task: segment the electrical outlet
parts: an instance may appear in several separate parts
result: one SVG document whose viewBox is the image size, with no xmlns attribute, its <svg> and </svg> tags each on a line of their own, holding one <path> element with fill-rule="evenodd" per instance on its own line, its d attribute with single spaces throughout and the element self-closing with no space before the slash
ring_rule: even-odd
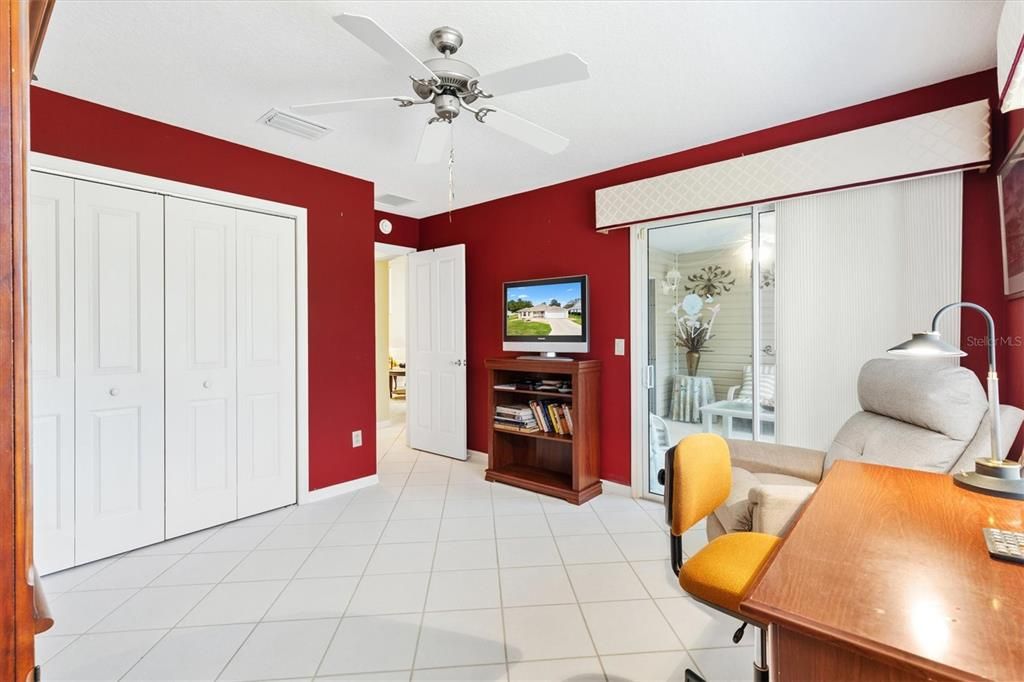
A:
<svg viewBox="0 0 1024 682">
<path fill-rule="evenodd" d="M 357 430 L 352 432 L 352 447 L 360 447 L 363 445 L 362 434 L 362 430 Z"/>
<path fill-rule="evenodd" d="M 615 355 L 625 355 L 625 339 L 618 338 L 614 340 L 614 351 Z"/>
</svg>

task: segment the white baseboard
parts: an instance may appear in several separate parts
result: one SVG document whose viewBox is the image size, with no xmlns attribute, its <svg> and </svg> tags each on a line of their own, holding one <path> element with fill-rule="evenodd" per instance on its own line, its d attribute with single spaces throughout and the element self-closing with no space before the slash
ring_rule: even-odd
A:
<svg viewBox="0 0 1024 682">
<path fill-rule="evenodd" d="M 607 494 L 618 495 L 629 497 L 633 497 L 632 493 L 632 489 L 630 486 L 605 480 L 602 479 L 602 491 Z"/>
<path fill-rule="evenodd" d="M 468 460 L 471 461 L 487 465 L 489 457 L 488 453 L 469 449 L 467 450 L 468 456 Z"/>
<path fill-rule="evenodd" d="M 303 504 L 318 502 L 327 499 L 359 490 L 379 483 L 378 475 L 375 474 L 367 476 L 311 491 L 308 491 L 300 496 L 298 503 Z"/>
</svg>

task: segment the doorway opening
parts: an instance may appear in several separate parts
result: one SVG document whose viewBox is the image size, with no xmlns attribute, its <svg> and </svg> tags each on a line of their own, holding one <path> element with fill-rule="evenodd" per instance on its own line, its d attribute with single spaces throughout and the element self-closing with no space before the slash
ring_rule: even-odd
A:
<svg viewBox="0 0 1024 682">
<path fill-rule="evenodd" d="M 776 413 L 775 392 L 775 217 L 772 205 L 763 205 L 633 227 L 634 364 L 642 381 L 636 396 L 634 422 L 634 479 L 641 483 L 640 495 L 659 500 L 664 490 L 658 478 L 667 450 L 688 434 L 709 432 L 736 439 L 774 442 Z"/>
<path fill-rule="evenodd" d="M 378 454 L 383 454 L 397 441 L 405 439 L 408 387 L 406 372 L 407 354 L 406 320 L 407 316 L 407 254 L 413 252 L 412 248 L 380 243 L 375 243 L 375 373 Z"/>
</svg>

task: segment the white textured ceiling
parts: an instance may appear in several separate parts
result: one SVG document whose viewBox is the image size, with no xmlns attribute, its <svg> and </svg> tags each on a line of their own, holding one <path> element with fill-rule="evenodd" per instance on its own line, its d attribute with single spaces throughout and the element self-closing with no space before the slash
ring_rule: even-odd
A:
<svg viewBox="0 0 1024 682">
<path fill-rule="evenodd" d="M 249 2 L 125 0 L 58 1 L 37 70 L 40 86 L 373 181 L 377 194 L 392 193 L 415 200 L 396 211 L 419 218 L 448 210 L 447 172 L 444 166 L 416 166 L 413 161 L 427 107 L 373 109 L 318 118 L 336 131 L 318 141 L 306 141 L 257 124 L 257 119 L 272 107 L 336 99 L 411 94 L 405 77 L 330 20 L 341 11 L 370 15 L 423 60 L 436 55 L 427 37 L 432 28 L 448 23 L 465 33 L 466 43 L 457 56 L 485 73 L 567 51 L 579 53 L 590 65 L 591 80 L 494 99 L 495 104 L 572 138 L 568 150 L 552 157 L 489 130 L 465 115 L 455 123 L 457 208 L 532 189 L 985 69 L 994 65 L 994 39 L 1001 1 L 711 2 Z"/>
</svg>

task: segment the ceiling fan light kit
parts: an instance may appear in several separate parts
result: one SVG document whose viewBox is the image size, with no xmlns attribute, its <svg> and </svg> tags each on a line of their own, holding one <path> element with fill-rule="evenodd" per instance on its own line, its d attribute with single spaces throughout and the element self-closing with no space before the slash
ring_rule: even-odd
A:
<svg viewBox="0 0 1024 682">
<path fill-rule="evenodd" d="M 433 116 L 427 120 L 416 159 L 418 163 L 438 163 L 450 158 L 451 136 L 449 127 L 435 124 L 444 123 L 451 124 L 464 111 L 471 113 L 476 121 L 550 154 L 560 153 L 568 146 L 568 139 L 528 120 L 492 106 L 477 104 L 480 100 L 490 101 L 495 96 L 587 79 L 589 75 L 586 63 L 575 54 L 568 53 L 529 63 L 484 76 L 470 64 L 452 57 L 463 45 L 464 35 L 448 25 L 430 31 L 429 40 L 442 56 L 424 61 L 420 60 L 369 17 L 342 13 L 334 18 L 336 23 L 408 75 L 415 98 L 406 96 L 367 98 L 294 106 L 291 111 L 309 115 L 320 115 L 345 111 L 377 103 L 394 102 L 403 109 L 423 104 L 433 104 Z"/>
</svg>

